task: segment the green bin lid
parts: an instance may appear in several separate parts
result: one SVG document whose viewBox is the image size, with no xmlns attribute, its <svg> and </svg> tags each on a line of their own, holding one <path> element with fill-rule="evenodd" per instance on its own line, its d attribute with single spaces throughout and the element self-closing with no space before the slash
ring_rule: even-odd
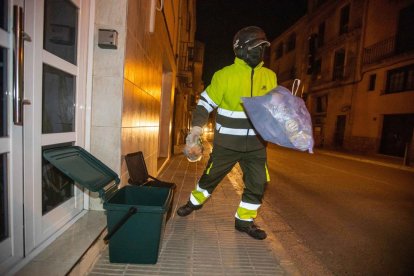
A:
<svg viewBox="0 0 414 276">
<path fill-rule="evenodd" d="M 94 192 L 98 192 L 102 193 L 104 189 L 111 181 L 115 181 L 117 185 L 120 181 L 118 175 L 103 163 L 81 147 L 77 146 L 70 146 L 66 147 L 62 147 L 49 149 L 43 151 L 43 157 L 63 173 L 70 178 L 81 185 Z"/>
</svg>

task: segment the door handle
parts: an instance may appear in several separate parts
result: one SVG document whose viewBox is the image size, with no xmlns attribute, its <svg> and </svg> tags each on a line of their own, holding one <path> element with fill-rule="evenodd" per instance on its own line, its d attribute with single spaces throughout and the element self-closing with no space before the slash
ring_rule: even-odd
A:
<svg viewBox="0 0 414 276">
<path fill-rule="evenodd" d="M 24 48 L 23 41 L 31 39 L 24 33 L 23 28 L 23 8 L 16 5 L 13 8 L 13 32 L 14 36 L 13 43 L 14 43 L 13 48 L 13 120 L 15 125 L 23 125 L 23 105 L 28 103 L 23 100 L 24 94 L 23 80 L 24 52 Z"/>
</svg>

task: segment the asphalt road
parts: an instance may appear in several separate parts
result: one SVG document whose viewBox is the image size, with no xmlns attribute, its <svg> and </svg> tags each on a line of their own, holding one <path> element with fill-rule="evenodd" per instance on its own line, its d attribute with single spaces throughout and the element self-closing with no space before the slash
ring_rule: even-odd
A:
<svg viewBox="0 0 414 276">
<path fill-rule="evenodd" d="M 304 275 L 414 275 L 414 173 L 387 167 L 319 154 L 308 154 L 270 145 L 268 149 L 268 164 L 271 180 L 267 188 L 263 205 L 265 221 Z"/>
</svg>

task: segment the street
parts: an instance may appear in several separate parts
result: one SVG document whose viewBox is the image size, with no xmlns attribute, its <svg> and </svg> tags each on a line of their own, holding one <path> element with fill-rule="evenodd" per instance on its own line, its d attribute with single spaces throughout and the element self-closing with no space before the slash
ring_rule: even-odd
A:
<svg viewBox="0 0 414 276">
<path fill-rule="evenodd" d="M 414 173 L 407 171 L 320 154 L 310 154 L 273 146 L 268 146 L 268 166 L 271 179 L 265 195 L 262 215 L 269 227 L 298 266 L 305 275 L 333 274 L 338 275 L 414 275 Z"/>
</svg>

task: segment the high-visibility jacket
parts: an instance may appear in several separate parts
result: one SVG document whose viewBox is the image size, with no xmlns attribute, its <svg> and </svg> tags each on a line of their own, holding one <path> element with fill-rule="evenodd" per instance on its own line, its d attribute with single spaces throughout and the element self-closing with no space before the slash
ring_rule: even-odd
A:
<svg viewBox="0 0 414 276">
<path fill-rule="evenodd" d="M 200 99 L 193 114 L 192 125 L 202 127 L 207 123 L 209 115 L 213 110 L 217 109 L 215 130 L 214 137 L 214 143 L 226 148 L 238 151 L 249 151 L 263 148 L 265 145 L 254 129 L 243 108 L 241 97 L 246 97 L 261 96 L 277 86 L 276 74 L 272 70 L 263 67 L 263 61 L 253 69 L 244 61 L 236 57 L 234 63 L 221 69 L 214 74 L 211 83 L 200 96 Z"/>
</svg>

